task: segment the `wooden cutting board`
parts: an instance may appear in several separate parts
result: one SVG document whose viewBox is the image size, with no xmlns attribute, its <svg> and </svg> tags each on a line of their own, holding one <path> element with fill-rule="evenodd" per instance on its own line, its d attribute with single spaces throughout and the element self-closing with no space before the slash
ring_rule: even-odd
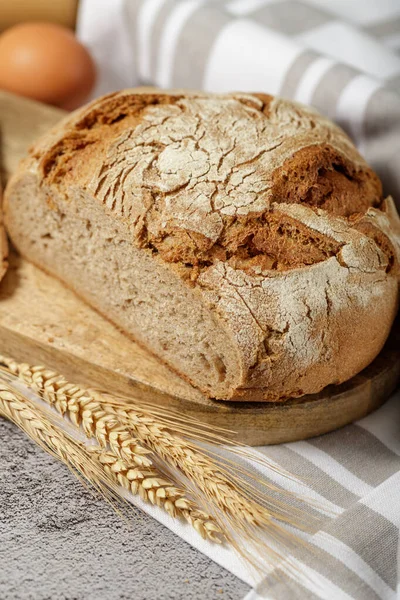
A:
<svg viewBox="0 0 400 600">
<path fill-rule="evenodd" d="M 40 363 L 62 372 L 74 381 L 145 399 L 160 405 L 169 406 L 213 424 L 220 425 L 237 432 L 240 441 L 253 445 L 271 444 L 302 439 L 331 431 L 364 416 L 381 405 L 394 390 L 400 379 L 400 328 L 397 322 L 385 348 L 374 362 L 360 374 L 345 384 L 325 389 L 319 394 L 281 404 L 221 402 L 208 399 L 127 337 L 57 281 L 14 254 L 11 258 L 9 272 L 0 286 L 0 353 L 34 364 Z M 11 174 L 33 140 L 60 119 L 64 113 L 56 109 L 0 92 L 0 117 L 2 170 L 4 181 Z"/>
</svg>

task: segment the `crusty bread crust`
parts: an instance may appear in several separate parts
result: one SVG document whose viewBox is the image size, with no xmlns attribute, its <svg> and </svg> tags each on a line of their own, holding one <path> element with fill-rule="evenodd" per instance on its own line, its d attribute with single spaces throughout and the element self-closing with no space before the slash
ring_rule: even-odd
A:
<svg viewBox="0 0 400 600">
<path fill-rule="evenodd" d="M 89 302 L 212 398 L 277 401 L 319 391 L 327 385 L 347 380 L 370 363 L 384 345 L 398 307 L 400 227 L 392 199 L 383 200 L 380 180 L 359 154 L 343 131 L 312 109 L 263 94 L 216 95 L 180 92 L 138 93 L 127 90 L 101 98 L 70 116 L 38 142 L 7 188 L 6 222 L 13 242 L 27 257 L 62 279 Z M 74 246 L 82 245 L 82 253 L 93 240 L 92 221 L 82 217 L 90 204 L 104 225 L 115 224 L 115 238 L 121 246 L 132 245 L 132 260 L 154 263 L 154 313 L 150 333 L 139 324 L 126 325 L 125 315 L 112 306 L 123 305 L 126 314 L 143 316 L 132 297 L 120 298 L 122 292 L 107 305 L 100 283 L 97 297 L 82 275 L 84 257 L 73 259 L 73 243 L 66 252 L 68 226 L 81 229 Z M 157 287 L 178 301 L 185 292 L 187 300 L 213 319 L 215 335 L 182 310 L 181 345 L 177 340 L 173 353 L 165 339 L 169 320 L 156 309 Z M 103 256 L 94 275 L 102 282 L 112 267 L 122 286 L 129 274 L 116 264 L 119 251 L 116 245 Z M 38 219 L 36 230 L 29 224 L 28 196 L 34 194 Z M 190 344 L 186 341 L 185 328 L 200 327 Z M 208 378 L 198 372 L 203 360 Z M 129 247 L 123 260 L 129 264 Z M 57 236 L 50 230 L 56 223 Z"/>
</svg>

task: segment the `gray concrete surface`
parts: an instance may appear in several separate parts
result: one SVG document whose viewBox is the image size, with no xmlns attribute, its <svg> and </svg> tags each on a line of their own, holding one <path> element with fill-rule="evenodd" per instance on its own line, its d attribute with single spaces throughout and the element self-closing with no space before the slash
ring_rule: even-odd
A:
<svg viewBox="0 0 400 600">
<path fill-rule="evenodd" d="M 96 498 L 77 481 L 66 468 L 36 446 L 12 424 L 0 418 L 0 600 L 201 600 L 206 599 L 239 600 L 248 592 L 248 586 L 190 546 L 157 522 L 141 512 L 133 510 L 130 529 L 103 500 Z"/>
</svg>

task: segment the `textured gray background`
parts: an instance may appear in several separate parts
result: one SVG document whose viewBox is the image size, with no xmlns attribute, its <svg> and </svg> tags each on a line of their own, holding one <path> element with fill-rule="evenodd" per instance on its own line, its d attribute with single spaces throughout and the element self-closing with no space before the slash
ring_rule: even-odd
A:
<svg viewBox="0 0 400 600">
<path fill-rule="evenodd" d="M 190 546 L 156 521 L 133 508 L 130 529 L 103 500 L 97 499 L 76 480 L 65 467 L 36 446 L 12 424 L 0 418 L 0 600 L 7 600 L 145 600 L 210 599 L 239 600 L 249 591 L 248 586 Z"/>
</svg>

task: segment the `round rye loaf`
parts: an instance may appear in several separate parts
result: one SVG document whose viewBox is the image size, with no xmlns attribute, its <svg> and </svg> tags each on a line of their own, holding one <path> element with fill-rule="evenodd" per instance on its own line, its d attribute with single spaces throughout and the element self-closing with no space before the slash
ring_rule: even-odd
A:
<svg viewBox="0 0 400 600">
<path fill-rule="evenodd" d="M 13 243 L 26 258 L 58 278 L 120 328 L 210 397 L 225 400 L 262 400 L 276 402 L 316 392 L 330 384 L 338 384 L 354 376 L 374 359 L 384 345 L 398 308 L 400 224 L 392 198 L 384 198 L 380 180 L 341 129 L 309 107 L 263 94 L 220 94 L 125 90 L 99 99 L 72 114 L 35 144 L 6 190 L 6 223 Z"/>
</svg>

